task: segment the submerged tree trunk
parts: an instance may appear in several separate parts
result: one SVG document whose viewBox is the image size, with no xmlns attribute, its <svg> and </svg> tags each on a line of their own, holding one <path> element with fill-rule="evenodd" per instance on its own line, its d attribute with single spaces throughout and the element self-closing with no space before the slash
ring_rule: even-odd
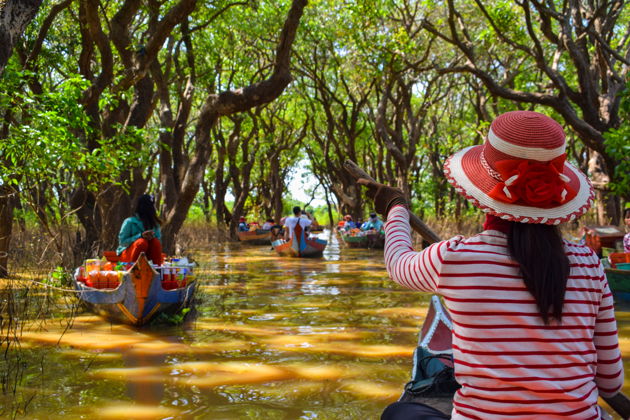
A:
<svg viewBox="0 0 630 420">
<path fill-rule="evenodd" d="M 4 185 L 0 187 L 0 278 L 5 278 L 9 275 L 8 264 L 8 253 L 9 253 L 13 222 L 13 213 L 15 202 L 16 202 L 15 197 L 16 192 L 12 189 Z"/>
</svg>

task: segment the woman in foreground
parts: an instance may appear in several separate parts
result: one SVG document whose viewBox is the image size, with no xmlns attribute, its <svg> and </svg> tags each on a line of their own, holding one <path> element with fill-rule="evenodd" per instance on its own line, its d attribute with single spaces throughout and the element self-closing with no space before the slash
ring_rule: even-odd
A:
<svg viewBox="0 0 630 420">
<path fill-rule="evenodd" d="M 461 387 L 454 396 L 452 419 L 508 419 L 512 420 L 555 419 L 601 419 L 603 414 L 597 405 L 598 395 L 613 396 L 623 385 L 623 372 L 612 296 L 602 267 L 595 253 L 588 248 L 563 240 L 556 225 L 580 217 L 593 203 L 592 187 L 584 174 L 565 161 L 565 136 L 561 126 L 549 117 L 530 111 L 516 111 L 502 114 L 493 121 L 485 144 L 467 148 L 451 156 L 445 165 L 445 175 L 456 190 L 487 214 L 483 232 L 470 238 L 459 236 L 432 245 L 418 253 L 412 247 L 407 204 L 400 190 L 362 179 L 379 213 L 387 215 L 385 257 L 388 272 L 394 281 L 407 288 L 441 294 L 453 320 L 453 350 L 456 378 Z M 442 419 L 450 417 L 421 403 L 394 403 L 385 410 L 382 419 Z"/>
</svg>

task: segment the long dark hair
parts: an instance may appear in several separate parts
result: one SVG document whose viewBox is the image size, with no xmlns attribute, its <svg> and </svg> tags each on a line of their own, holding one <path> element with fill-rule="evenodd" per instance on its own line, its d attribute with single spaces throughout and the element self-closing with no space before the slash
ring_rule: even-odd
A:
<svg viewBox="0 0 630 420">
<path fill-rule="evenodd" d="M 512 222 L 508 239 L 508 245 L 511 255 L 518 263 L 526 286 L 535 299 L 541 316 L 545 324 L 549 324 L 550 316 L 560 323 L 562 319 L 562 311 L 567 281 L 570 269 L 569 260 L 565 253 L 562 237 L 557 227 L 552 225 Z"/>
<path fill-rule="evenodd" d="M 148 230 L 153 229 L 158 226 L 162 223 L 158 216 L 155 208 L 154 201 L 152 195 L 144 194 L 138 198 L 135 213 L 143 223 L 145 229 Z"/>
</svg>

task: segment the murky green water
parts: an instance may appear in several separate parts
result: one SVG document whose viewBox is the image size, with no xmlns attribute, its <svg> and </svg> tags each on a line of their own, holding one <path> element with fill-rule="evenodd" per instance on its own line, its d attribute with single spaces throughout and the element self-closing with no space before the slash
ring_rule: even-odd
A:
<svg viewBox="0 0 630 420">
<path fill-rule="evenodd" d="M 411 369 L 411 356 L 430 295 L 402 289 L 389 280 L 384 269 L 382 251 L 340 248 L 333 234 L 322 259 L 280 259 L 267 247 L 250 247 L 228 244 L 194 254 L 201 266 L 196 275 L 201 282 L 195 316 L 183 326 L 138 329 L 112 324 L 88 313 L 81 313 L 59 342 L 63 324 L 57 321 L 24 332 L 23 340 L 26 369 L 22 388 L 0 402 L 6 408 L 18 400 L 22 409 L 18 418 L 45 419 L 77 418 L 106 419 L 377 419 L 385 406 L 398 398 Z M 630 313 L 618 312 L 624 357 L 630 355 Z"/>
</svg>

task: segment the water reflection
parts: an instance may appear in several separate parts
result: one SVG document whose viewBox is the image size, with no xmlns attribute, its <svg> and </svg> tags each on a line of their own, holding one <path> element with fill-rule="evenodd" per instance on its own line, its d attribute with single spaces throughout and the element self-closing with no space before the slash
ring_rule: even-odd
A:
<svg viewBox="0 0 630 420">
<path fill-rule="evenodd" d="M 341 248 L 336 238 L 327 232 L 329 243 L 322 259 L 280 259 L 267 247 L 244 247 L 237 243 L 197 251 L 198 278 L 202 279 L 195 318 L 184 326 L 171 327 L 159 326 L 139 330 L 109 323 L 88 313 L 81 314 L 60 340 L 62 327 L 56 322 L 24 332 L 23 344 L 30 363 L 19 393 L 25 398 L 31 398 L 25 417 L 37 419 L 85 418 L 126 419 L 206 418 L 219 419 L 263 418 L 278 419 L 344 419 L 377 418 L 384 407 L 398 397 L 411 369 L 411 356 L 429 296 L 400 288 L 387 280 L 380 251 Z M 618 312 L 624 358 L 630 355 L 630 313 L 624 308 Z"/>
</svg>

